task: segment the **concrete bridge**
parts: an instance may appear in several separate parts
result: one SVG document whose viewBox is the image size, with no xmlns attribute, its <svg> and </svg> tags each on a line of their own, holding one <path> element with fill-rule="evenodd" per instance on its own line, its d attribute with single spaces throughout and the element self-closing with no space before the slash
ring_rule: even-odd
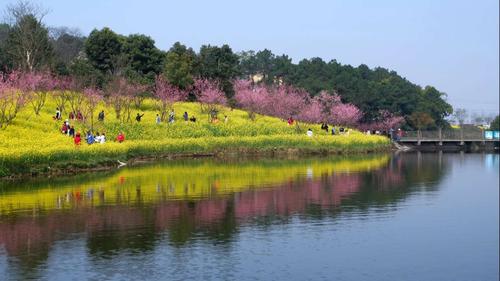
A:
<svg viewBox="0 0 500 281">
<path fill-rule="evenodd" d="M 428 149 L 433 150 L 433 149 L 456 150 L 498 150 L 500 142 L 498 132 L 478 130 L 463 130 L 459 129 L 453 130 L 442 130 L 440 129 L 432 131 L 407 131 L 398 141 L 400 144 L 412 147 L 416 149 L 424 150 Z"/>
</svg>

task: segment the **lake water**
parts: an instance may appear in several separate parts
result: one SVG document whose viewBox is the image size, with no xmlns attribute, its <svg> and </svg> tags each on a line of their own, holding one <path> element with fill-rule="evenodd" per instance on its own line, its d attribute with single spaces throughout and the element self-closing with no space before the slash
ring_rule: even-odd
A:
<svg viewBox="0 0 500 281">
<path fill-rule="evenodd" d="M 71 177 L 0 183 L 0 279 L 13 280 L 339 280 L 499 280 L 499 154 L 476 154 L 408 153 L 396 155 L 375 155 L 348 157 L 274 159 L 202 159 L 178 160 L 120 169 L 115 171 Z"/>
</svg>

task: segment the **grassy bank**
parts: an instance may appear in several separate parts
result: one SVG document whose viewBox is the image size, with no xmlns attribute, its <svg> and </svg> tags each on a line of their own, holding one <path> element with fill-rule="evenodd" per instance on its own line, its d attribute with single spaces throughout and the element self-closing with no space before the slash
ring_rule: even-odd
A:
<svg viewBox="0 0 500 281">
<path fill-rule="evenodd" d="M 228 122 L 209 123 L 207 114 L 202 114 L 200 105 L 196 103 L 179 103 L 175 105 L 176 121 L 172 124 L 163 123 L 159 125 L 155 123 L 156 110 L 153 101 L 146 100 L 141 107 L 133 111 L 132 120 L 137 112 L 145 114 L 141 123 L 134 121 L 122 123 L 115 118 L 112 108 L 102 104 L 97 111 L 104 110 L 106 114 L 105 122 L 94 121 L 94 131 L 106 133 L 108 142 L 104 144 L 82 145 L 76 148 L 71 138 L 59 132 L 62 122 L 52 120 L 56 106 L 50 98 L 39 116 L 35 116 L 30 107 L 25 107 L 11 125 L 0 132 L 0 176 L 8 176 L 20 174 L 47 173 L 108 166 L 116 166 L 116 160 L 125 161 L 145 157 L 152 158 L 184 155 L 238 153 L 359 153 L 389 149 L 389 142 L 385 137 L 375 136 L 367 136 L 352 129 L 349 135 L 332 136 L 324 131 L 316 124 L 300 124 L 298 128 L 294 126 L 289 126 L 283 120 L 267 116 L 257 116 L 255 121 L 249 120 L 247 112 L 235 109 L 223 108 L 218 117 L 222 120 L 224 115 L 228 116 Z M 75 129 L 83 134 L 90 127 L 90 120 L 86 123 L 70 120 Z M 182 115 L 186 110 L 190 116 L 196 116 L 197 123 L 181 121 Z M 113 141 L 119 131 L 123 131 L 127 137 L 125 143 L 117 143 Z M 314 135 L 311 139 L 304 134 L 309 127 L 313 130 Z M 69 115 L 64 111 L 63 120 Z"/>
</svg>

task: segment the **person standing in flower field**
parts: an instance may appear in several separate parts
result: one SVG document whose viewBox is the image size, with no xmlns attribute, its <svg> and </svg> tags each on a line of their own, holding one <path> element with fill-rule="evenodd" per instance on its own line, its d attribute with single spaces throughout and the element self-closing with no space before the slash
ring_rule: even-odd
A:
<svg viewBox="0 0 500 281">
<path fill-rule="evenodd" d="M 309 128 L 307 132 L 307 136 L 310 137 L 314 136 L 313 135 L 313 131 Z"/>
<path fill-rule="evenodd" d="M 138 113 L 137 113 L 136 117 L 136 121 L 139 122 L 142 120 L 140 119 L 144 116 L 144 112 L 142 115 Z"/>
<path fill-rule="evenodd" d="M 175 113 L 173 109 L 172 109 L 169 114 L 169 117 L 168 122 L 170 123 L 174 123 L 175 117 Z"/>
<path fill-rule="evenodd" d="M 116 137 L 117 142 L 121 143 L 124 142 L 125 138 L 125 134 L 124 136 L 123 132 L 120 132 L 117 137 L 117 139 Z"/>
<path fill-rule="evenodd" d="M 161 122 L 161 118 L 158 113 L 156 116 L 156 124 L 160 124 Z"/>
<path fill-rule="evenodd" d="M 74 141 L 75 145 L 79 146 L 81 143 L 81 137 L 80 132 L 77 132 L 74 138 Z"/>
<path fill-rule="evenodd" d="M 186 122 L 188 122 L 189 117 L 188 119 L 188 113 L 186 112 L 184 112 L 183 117 Z"/>
<path fill-rule="evenodd" d="M 98 115 L 98 121 L 99 121 L 103 122 L 105 117 L 105 114 L 103 109 Z"/>
<path fill-rule="evenodd" d="M 75 137 L 75 131 L 74 126 L 71 126 L 69 130 L 68 135 L 71 137 Z"/>
</svg>

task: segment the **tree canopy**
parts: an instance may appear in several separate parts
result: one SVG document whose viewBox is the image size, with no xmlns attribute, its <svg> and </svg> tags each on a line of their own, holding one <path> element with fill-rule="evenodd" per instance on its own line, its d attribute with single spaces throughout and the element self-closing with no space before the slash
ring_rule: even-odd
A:
<svg viewBox="0 0 500 281">
<path fill-rule="evenodd" d="M 493 130 L 500 130 L 500 117 L 498 114 L 490 124 L 490 129 Z"/>
<path fill-rule="evenodd" d="M 100 30 L 94 29 L 85 42 L 85 52 L 89 60 L 93 66 L 104 74 L 115 74 L 118 69 L 119 71 L 119 61 L 123 46 L 123 39 L 109 28 L 106 27 Z"/>
<path fill-rule="evenodd" d="M 178 87 L 182 89 L 186 89 L 193 85 L 194 81 L 195 68 L 196 60 L 196 55 L 194 51 L 190 48 L 188 48 L 177 41 L 169 50 L 166 55 L 165 59 L 165 63 L 163 71 L 164 75 L 169 82 Z"/>
</svg>

